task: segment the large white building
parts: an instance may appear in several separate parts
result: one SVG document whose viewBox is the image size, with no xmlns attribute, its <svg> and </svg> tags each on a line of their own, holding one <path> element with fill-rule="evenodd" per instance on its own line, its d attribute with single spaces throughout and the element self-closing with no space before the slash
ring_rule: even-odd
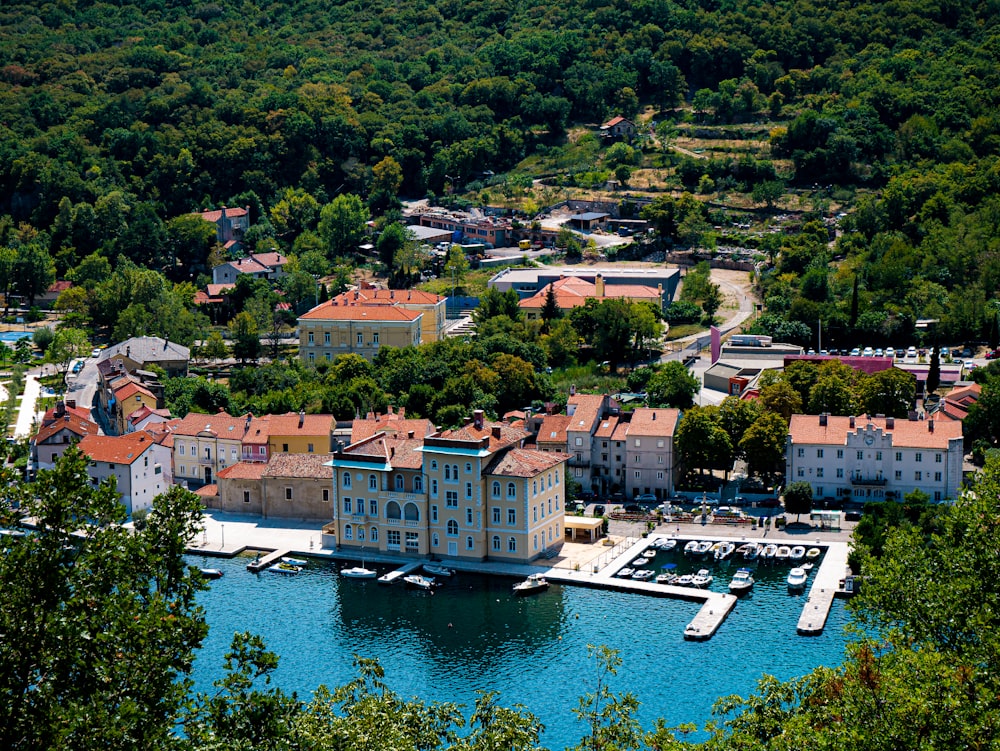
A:
<svg viewBox="0 0 1000 751">
<path fill-rule="evenodd" d="M 804 481 L 810 483 L 815 498 L 835 498 L 860 502 L 872 500 L 901 499 L 916 488 L 937 501 L 955 498 L 962 479 L 963 442 L 961 423 L 956 421 L 908 420 L 885 417 L 849 417 L 824 415 L 793 415 L 790 423 L 786 453 L 786 483 Z"/>
<path fill-rule="evenodd" d="M 79 449 L 89 460 L 88 473 L 94 486 L 111 477 L 115 478 L 121 500 L 130 516 L 136 511 L 151 508 L 154 498 L 167 490 L 168 486 L 164 473 L 164 466 L 169 464 L 169 450 L 156 443 L 144 430 L 122 436 L 88 435 L 79 442 Z"/>
</svg>

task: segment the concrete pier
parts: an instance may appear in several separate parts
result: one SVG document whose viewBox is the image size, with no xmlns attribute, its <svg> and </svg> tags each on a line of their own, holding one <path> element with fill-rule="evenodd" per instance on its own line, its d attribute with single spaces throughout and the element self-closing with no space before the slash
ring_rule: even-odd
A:
<svg viewBox="0 0 1000 751">
<path fill-rule="evenodd" d="M 289 550 L 275 550 L 263 556 L 256 558 L 247 565 L 247 570 L 253 573 L 257 573 L 280 561 L 281 558 L 291 555 Z"/>
<path fill-rule="evenodd" d="M 825 544 L 826 550 L 819 567 L 814 572 L 811 588 L 797 624 L 797 633 L 801 635 L 818 635 L 822 633 L 840 583 L 847 571 L 848 544 L 838 542 Z M 825 543 L 817 542 L 816 547 L 822 547 Z"/>
</svg>

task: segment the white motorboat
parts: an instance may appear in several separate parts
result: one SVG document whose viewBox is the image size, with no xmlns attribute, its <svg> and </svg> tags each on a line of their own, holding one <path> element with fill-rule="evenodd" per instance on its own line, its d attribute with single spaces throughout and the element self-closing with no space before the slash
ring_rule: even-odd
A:
<svg viewBox="0 0 1000 751">
<path fill-rule="evenodd" d="M 644 581 L 654 577 L 655 575 L 655 571 L 648 569 L 637 569 L 633 574 L 631 578 L 634 580 Z"/>
<path fill-rule="evenodd" d="M 805 558 L 806 554 L 806 550 L 804 546 L 799 545 L 791 547 L 789 555 L 789 559 L 793 562 L 800 562 Z"/>
<path fill-rule="evenodd" d="M 656 575 L 655 582 L 659 584 L 669 585 L 675 583 L 678 577 L 676 575 L 665 573 L 665 574 Z"/>
<path fill-rule="evenodd" d="M 668 552 L 674 550 L 677 546 L 677 540 L 667 538 L 669 539 L 661 539 L 658 547 L 660 550 Z"/>
<path fill-rule="evenodd" d="M 649 563 L 649 559 L 641 556 L 632 561 L 630 565 L 633 567 L 640 567 L 644 566 Z"/>
<path fill-rule="evenodd" d="M 817 547 L 811 547 L 806 552 L 806 559 L 810 561 L 814 561 L 821 556 L 821 549 Z"/>
<path fill-rule="evenodd" d="M 439 564 L 424 564 L 421 569 L 427 574 L 432 576 L 449 577 L 453 576 L 456 573 L 455 570 L 451 569 Z"/>
<path fill-rule="evenodd" d="M 437 586 L 435 581 L 432 577 L 427 577 L 417 574 L 410 574 L 403 577 L 403 582 L 409 587 L 424 590 L 430 590 Z"/>
<path fill-rule="evenodd" d="M 341 569 L 340 575 L 348 578 L 365 579 L 373 579 L 378 577 L 377 571 L 369 569 L 363 566 L 356 566 L 352 567 Z"/>
<path fill-rule="evenodd" d="M 626 567 L 621 569 L 617 574 L 618 577 L 625 578 L 631 577 L 635 570 L 635 569 L 630 567 Z"/>
<path fill-rule="evenodd" d="M 724 541 L 716 541 L 710 546 L 709 553 L 714 557 L 724 544 Z"/>
<path fill-rule="evenodd" d="M 654 558 L 657 553 L 656 549 L 651 547 L 641 553 L 642 556 L 646 558 Z"/>
<path fill-rule="evenodd" d="M 700 569 L 692 578 L 691 584 L 696 587 L 703 588 L 712 583 L 713 578 L 708 569 Z"/>
<path fill-rule="evenodd" d="M 748 543 L 743 553 L 743 559 L 746 561 L 752 561 L 757 559 L 761 552 L 762 546 L 758 543 Z"/>
<path fill-rule="evenodd" d="M 685 544 L 684 549 L 684 555 L 696 555 L 699 545 L 699 541 L 695 540 L 691 540 Z"/>
<path fill-rule="evenodd" d="M 693 578 L 693 575 L 689 574 L 678 576 L 673 583 L 674 584 L 680 586 L 691 586 Z"/>
<path fill-rule="evenodd" d="M 541 592 L 545 590 L 549 587 L 549 583 L 542 574 L 531 574 L 523 581 L 513 586 L 513 593 L 518 596 L 522 596 Z"/>
<path fill-rule="evenodd" d="M 766 545 L 761 553 L 765 560 L 771 561 L 775 558 L 778 547 L 775 543 L 771 543 Z"/>
<path fill-rule="evenodd" d="M 219 569 L 215 568 L 200 568 L 199 570 L 202 576 L 210 580 L 222 578 L 224 572 Z"/>
<path fill-rule="evenodd" d="M 790 557 L 791 547 L 782 545 L 778 547 L 774 557 L 775 561 L 780 563 L 788 561 Z"/>
<path fill-rule="evenodd" d="M 290 557 L 282 557 L 281 560 L 283 562 L 295 566 L 303 567 L 307 565 L 307 561 L 303 559 L 296 558 Z"/>
<path fill-rule="evenodd" d="M 297 566 L 283 562 L 279 562 L 270 566 L 265 570 L 273 573 L 286 574 L 296 574 L 302 570 L 301 566 Z"/>
<path fill-rule="evenodd" d="M 709 553 L 715 543 L 712 541 L 699 541 L 696 550 L 696 555 L 703 556 Z"/>
<path fill-rule="evenodd" d="M 715 560 L 719 561 L 723 561 L 729 558 L 735 550 L 735 544 L 729 541 L 724 541 L 715 551 Z"/>
<path fill-rule="evenodd" d="M 388 585 L 394 584 L 400 577 L 393 574 L 397 572 L 390 572 L 378 577 L 377 580 L 379 584 Z"/>
<path fill-rule="evenodd" d="M 790 571 L 787 578 L 787 585 L 790 590 L 795 590 L 804 589 L 808 575 L 806 570 L 800 567 L 793 567 Z"/>
<path fill-rule="evenodd" d="M 738 570 L 729 584 L 729 591 L 734 594 L 738 595 L 748 592 L 753 587 L 754 581 L 751 570 L 744 568 Z"/>
</svg>

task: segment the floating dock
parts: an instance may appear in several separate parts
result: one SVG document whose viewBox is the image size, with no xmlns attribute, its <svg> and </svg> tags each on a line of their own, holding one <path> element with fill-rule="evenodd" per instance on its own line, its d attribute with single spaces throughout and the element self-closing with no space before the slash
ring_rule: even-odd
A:
<svg viewBox="0 0 1000 751">
<path fill-rule="evenodd" d="M 816 546 L 826 546 L 826 551 L 812 581 L 811 588 L 797 624 L 797 633 L 806 636 L 820 635 L 823 631 L 835 596 L 847 570 L 848 545 L 844 543 L 827 543 L 817 542 Z"/>
<path fill-rule="evenodd" d="M 406 564 L 400 568 L 392 571 L 378 578 L 377 581 L 381 584 L 391 584 L 395 583 L 403 577 L 423 566 L 424 561 L 415 561 Z"/>
<path fill-rule="evenodd" d="M 282 557 L 290 556 L 291 551 L 286 549 L 273 551 L 263 556 L 259 556 L 247 565 L 247 570 L 253 573 L 258 573 L 280 561 Z"/>
</svg>

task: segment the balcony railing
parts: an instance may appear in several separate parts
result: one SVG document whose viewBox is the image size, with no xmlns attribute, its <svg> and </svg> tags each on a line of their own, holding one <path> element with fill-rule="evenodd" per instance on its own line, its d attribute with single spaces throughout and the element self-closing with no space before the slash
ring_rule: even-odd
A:
<svg viewBox="0 0 1000 751">
<path fill-rule="evenodd" d="M 420 520 L 413 520 L 394 518 L 390 518 L 386 520 L 387 526 L 401 526 L 409 528 L 416 528 L 421 526 Z"/>
<path fill-rule="evenodd" d="M 423 494 L 398 491 L 388 491 L 385 495 L 386 499 L 404 503 L 409 502 L 421 503 L 426 501 L 426 498 Z"/>
<path fill-rule="evenodd" d="M 853 475 L 850 479 L 852 485 L 869 486 L 885 486 L 888 481 L 884 476 L 871 477 L 864 477 L 860 475 Z"/>
</svg>

